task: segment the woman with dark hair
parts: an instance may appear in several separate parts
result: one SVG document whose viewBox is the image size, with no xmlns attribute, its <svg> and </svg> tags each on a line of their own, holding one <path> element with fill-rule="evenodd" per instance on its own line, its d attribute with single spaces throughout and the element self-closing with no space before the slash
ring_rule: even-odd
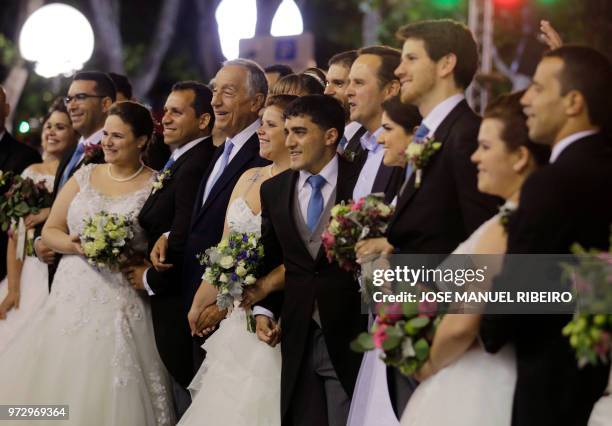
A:
<svg viewBox="0 0 612 426">
<path fill-rule="evenodd" d="M 471 306 L 466 314 L 445 314 L 436 331 L 428 360 L 414 376 L 420 383 L 410 399 L 402 417 L 402 426 L 435 426 L 448 424 L 450 414 L 454 425 L 477 426 L 511 424 L 514 389 L 516 378 L 516 364 L 514 350 L 510 345 L 494 355 L 486 353 L 477 341 L 482 306 Z M 478 169 L 478 188 L 481 192 L 501 197 L 506 201 L 499 213 L 484 223 L 465 241 L 456 248 L 453 254 L 473 254 L 502 255 L 506 252 L 507 238 L 505 227 L 508 217 L 518 204 L 521 187 L 529 175 L 547 162 L 550 152 L 545 146 L 535 144 L 529 139 L 525 116 L 519 101 L 523 93 L 516 93 L 501 96 L 490 104 L 485 112 L 478 138 L 478 148 L 471 157 Z M 485 289 L 501 266 L 488 266 Z M 452 309 L 462 307 L 451 305 Z"/>
<path fill-rule="evenodd" d="M 138 213 L 151 190 L 154 172 L 141 163 L 141 154 L 152 134 L 153 122 L 149 111 L 138 103 L 127 101 L 112 105 L 104 125 L 102 144 L 106 164 L 89 164 L 79 169 L 62 188 L 56 199 L 42 233 L 43 242 L 53 250 L 63 254 L 57 270 L 49 297 L 8 349 L 0 354 L 0 400 L 23 404 L 41 403 L 70 405 L 70 422 L 81 425 L 174 425 L 169 378 L 156 350 L 149 306 L 145 297 L 132 288 L 122 273 L 103 266 L 90 266 L 80 242 L 85 220 L 103 212 L 125 216 L 134 236 L 128 243 L 134 253 L 133 260 L 146 254 L 146 238 L 136 219 Z"/>
<path fill-rule="evenodd" d="M 17 238 L 14 233 L 8 240 L 7 255 L 7 278 L 0 283 L 0 352 L 7 346 L 12 339 L 40 307 L 48 295 L 48 285 L 45 284 L 48 278 L 48 272 L 47 265 L 39 260 L 34 254 L 30 255 L 26 252 L 23 256 L 17 253 Z M 31 165 L 23 171 L 22 177 L 31 179 L 36 183 L 43 183 L 48 191 L 52 193 L 55 174 L 61 158 L 67 152 L 77 143 L 78 135 L 73 128 L 70 118 L 62 100 L 58 99 L 52 105 L 43 119 L 41 139 L 41 145 L 43 149 L 43 162 Z M 35 226 L 45 222 L 51 209 L 47 208 L 25 217 L 26 238 L 32 243 Z"/>
</svg>

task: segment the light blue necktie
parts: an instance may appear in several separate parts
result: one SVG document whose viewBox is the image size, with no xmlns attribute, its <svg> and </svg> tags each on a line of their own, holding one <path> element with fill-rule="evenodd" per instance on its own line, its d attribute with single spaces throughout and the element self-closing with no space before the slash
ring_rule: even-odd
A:
<svg viewBox="0 0 612 426">
<path fill-rule="evenodd" d="M 375 135 L 368 132 L 360 138 L 360 143 L 364 151 L 372 152 L 376 152 L 378 148 L 380 145 L 377 143 Z"/>
<path fill-rule="evenodd" d="M 209 185 L 205 195 L 203 199 L 203 204 L 212 190 L 212 189 L 218 180 L 220 178 L 229 162 L 229 158 L 232 150 L 234 146 L 231 140 L 228 139 L 225 143 L 224 151 L 221 157 L 221 161 L 220 166 L 216 174 Z"/>
<path fill-rule="evenodd" d="M 69 179 L 74 168 L 78 163 L 81 157 L 85 151 L 85 143 L 79 143 L 76 148 L 73 154 L 62 175 L 60 182 L 58 186 L 58 192 Z"/>
<path fill-rule="evenodd" d="M 324 202 L 321 190 L 322 186 L 326 183 L 326 179 L 319 175 L 312 175 L 307 179 L 307 183 L 311 186 L 312 190 L 307 209 L 307 225 L 311 233 L 314 231 L 318 223 L 323 210 Z"/>
<path fill-rule="evenodd" d="M 162 170 L 162 172 L 167 170 L 172 167 L 176 160 L 171 156 L 165 164 Z"/>
<path fill-rule="evenodd" d="M 340 139 L 338 147 L 339 146 L 338 152 L 341 153 L 345 151 L 348 144 L 348 141 L 345 136 L 344 136 Z"/>
<path fill-rule="evenodd" d="M 414 136 L 416 142 L 421 142 L 427 137 L 429 133 L 429 129 L 427 127 L 424 123 L 421 123 L 417 128 L 415 131 Z"/>
</svg>

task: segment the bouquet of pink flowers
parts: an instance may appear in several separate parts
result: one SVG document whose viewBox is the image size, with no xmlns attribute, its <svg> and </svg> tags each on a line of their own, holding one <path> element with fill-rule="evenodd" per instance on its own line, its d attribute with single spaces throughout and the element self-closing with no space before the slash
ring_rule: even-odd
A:
<svg viewBox="0 0 612 426">
<path fill-rule="evenodd" d="M 382 194 L 372 194 L 362 198 L 356 202 L 352 201 L 334 206 L 331 212 L 331 220 L 326 231 L 322 235 L 322 242 L 329 262 L 336 260 L 343 270 L 355 272 L 359 271 L 359 266 L 356 262 L 355 247 L 357 242 L 364 239 L 381 237 L 385 234 L 389 220 L 394 211 L 393 207 L 384 203 Z"/>
<path fill-rule="evenodd" d="M 575 313 L 573 318 L 562 330 L 563 334 L 569 338 L 570 344 L 574 350 L 580 367 L 602 363 L 606 364 L 610 362 L 612 347 L 612 317 L 609 313 L 612 306 L 612 293 L 611 289 L 612 281 L 612 234 L 610 240 L 610 248 L 608 252 L 600 252 L 596 250 L 586 250 L 576 243 L 572 248 L 572 252 L 578 256 L 578 265 L 564 265 L 565 270 L 574 284 L 580 298 L 579 304 L 588 306 L 588 313 L 581 313 L 580 309 Z"/>
<path fill-rule="evenodd" d="M 437 327 L 442 317 L 439 311 L 437 303 L 433 302 L 416 302 L 399 303 L 381 306 L 378 311 L 378 315 L 370 331 L 366 333 L 361 333 L 351 345 L 352 349 L 357 352 L 365 352 L 377 348 L 383 351 L 381 359 L 388 365 L 398 368 L 403 375 L 411 375 L 418 371 L 429 357 L 430 347 Z"/>
</svg>

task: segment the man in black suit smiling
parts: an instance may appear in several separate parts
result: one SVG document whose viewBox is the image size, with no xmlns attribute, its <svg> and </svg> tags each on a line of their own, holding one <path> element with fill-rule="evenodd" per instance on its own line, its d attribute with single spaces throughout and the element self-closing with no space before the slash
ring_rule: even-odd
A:
<svg viewBox="0 0 612 426">
<path fill-rule="evenodd" d="M 143 206 L 138 219 L 147 235 L 149 251 L 163 233 L 169 231 L 166 262 L 173 267 L 155 269 L 146 264 L 131 267 L 128 271 L 128 279 L 136 289 L 145 289 L 150 296 L 157 348 L 164 363 L 174 380 L 175 400 L 179 416 L 185 411 L 190 400 L 186 389 L 193 376 L 192 348 L 190 332 L 184 310 L 181 289 L 183 258 L 193 207 L 201 177 L 210 164 L 215 151 L 210 134 L 215 121 L 211 105 L 212 93 L 204 84 L 193 81 L 175 83 L 165 103 L 162 121 L 164 128 L 164 142 L 175 149 L 158 177 L 151 194 Z"/>
<path fill-rule="evenodd" d="M 367 317 L 361 314 L 359 286 L 351 273 L 341 270 L 336 262 L 331 263 L 326 259 L 321 243 L 321 235 L 329 221 L 332 207 L 339 202 L 350 199 L 359 171 L 359 165 L 342 158 L 335 153 L 344 128 L 344 110 L 336 99 L 322 95 L 303 96 L 291 103 L 285 111 L 287 139 L 286 144 L 289 148 L 291 169 L 265 182 L 261 188 L 262 214 L 262 238 L 268 270 L 283 262 L 286 269 L 283 299 L 280 304 L 273 293 L 254 310 L 257 319 L 258 337 L 269 344 L 276 344 L 267 331 L 276 329 L 270 316 L 282 319 L 282 333 L 281 412 L 283 425 L 345 425 L 362 355 L 350 350 L 350 341 L 367 328 Z"/>
</svg>

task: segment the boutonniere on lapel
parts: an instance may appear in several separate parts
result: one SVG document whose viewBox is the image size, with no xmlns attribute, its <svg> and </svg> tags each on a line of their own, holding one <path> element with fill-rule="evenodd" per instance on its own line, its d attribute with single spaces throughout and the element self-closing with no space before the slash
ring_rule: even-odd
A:
<svg viewBox="0 0 612 426">
<path fill-rule="evenodd" d="M 341 157 L 350 162 L 354 162 L 355 159 L 357 154 L 354 150 L 346 150 L 342 152 Z"/>
<path fill-rule="evenodd" d="M 104 161 L 104 153 L 101 144 L 88 144 L 85 148 L 82 164 L 85 165 L 93 163 L 100 163 Z"/>
<path fill-rule="evenodd" d="M 158 190 L 162 189 L 165 183 L 170 179 L 172 175 L 172 171 L 169 169 L 165 169 L 165 170 L 158 174 L 155 181 L 152 185 L 153 189 L 151 194 L 155 194 Z"/>
<path fill-rule="evenodd" d="M 515 211 L 517 207 L 515 203 L 510 201 L 508 201 L 499 208 L 499 223 L 503 228 L 506 234 L 508 233 L 508 224 L 511 216 Z"/>
<path fill-rule="evenodd" d="M 417 140 L 417 138 L 413 138 L 413 141 L 408 146 L 405 152 L 408 164 L 411 165 L 415 174 L 415 188 L 419 188 L 422 180 L 422 172 L 429 161 L 441 147 L 442 143 L 431 138 L 425 138 L 421 140 Z"/>
</svg>

